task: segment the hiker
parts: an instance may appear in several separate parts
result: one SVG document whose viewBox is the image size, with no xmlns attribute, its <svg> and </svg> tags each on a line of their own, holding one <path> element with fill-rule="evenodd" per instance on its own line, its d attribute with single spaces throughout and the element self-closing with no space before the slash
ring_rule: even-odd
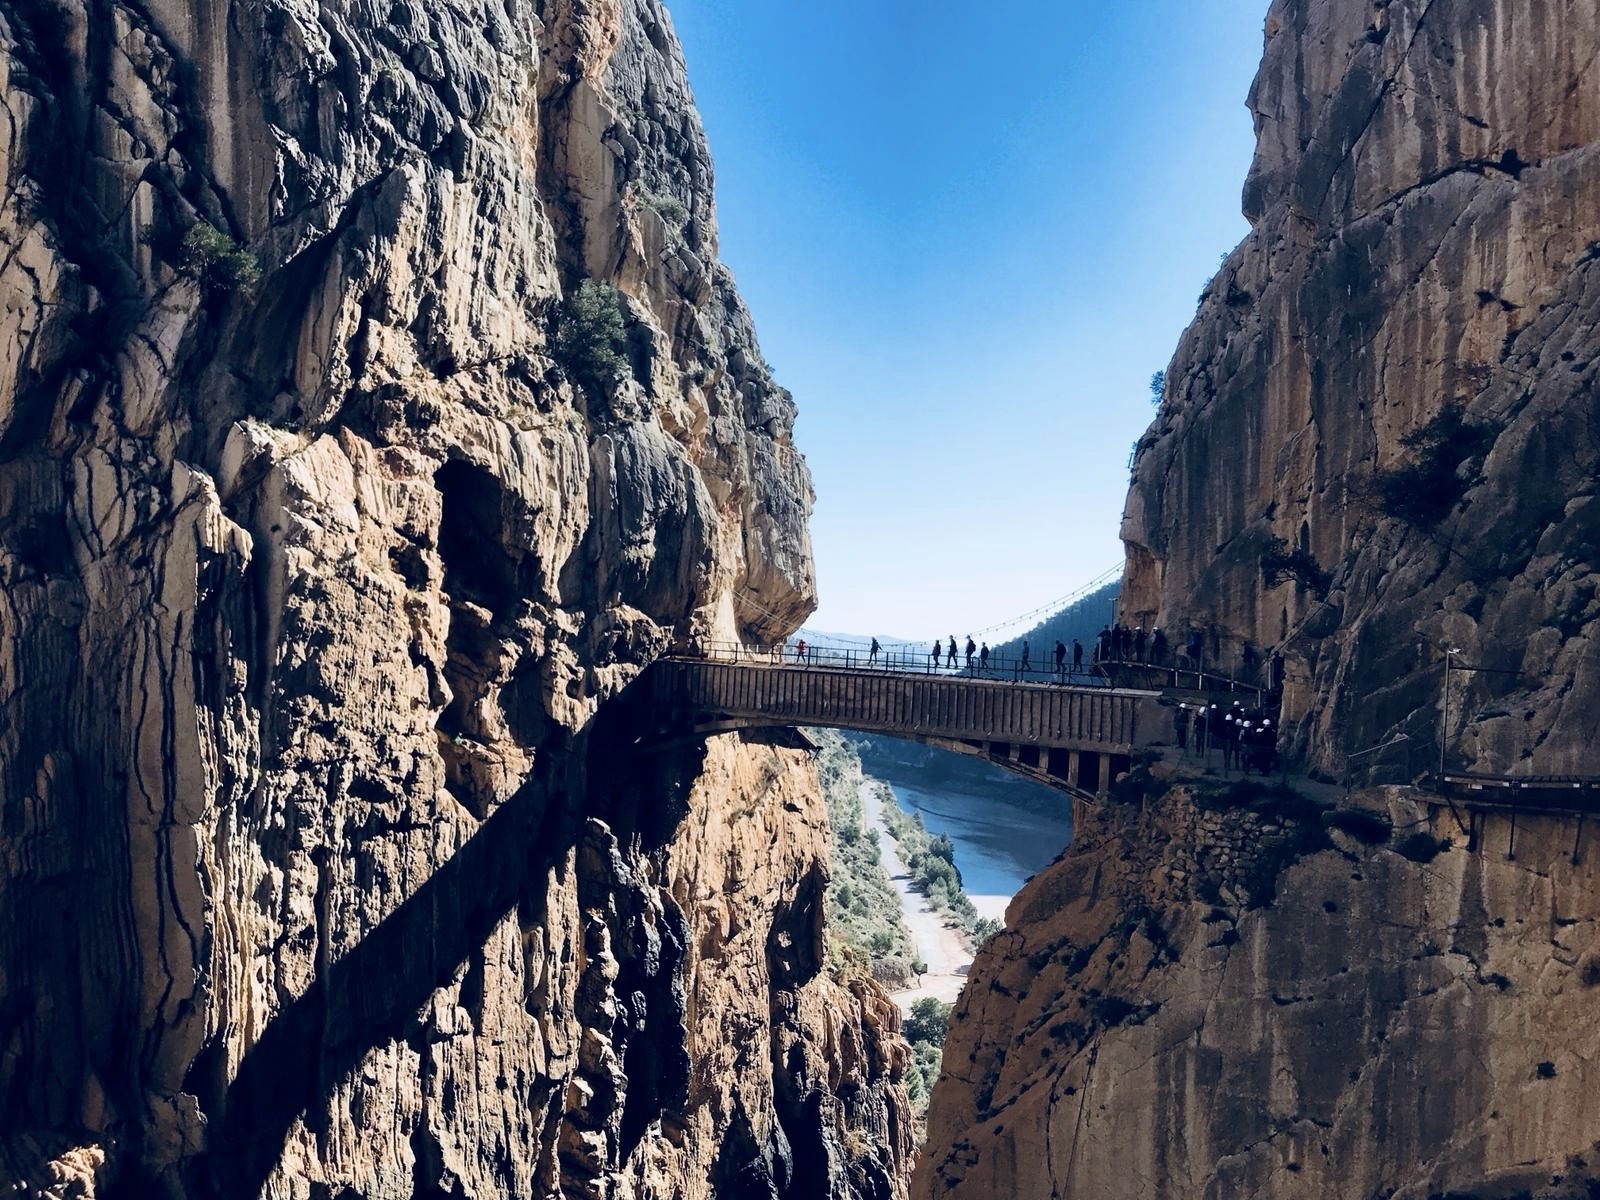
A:
<svg viewBox="0 0 1600 1200">
<path fill-rule="evenodd" d="M 1174 714 L 1175 728 L 1178 747 L 1181 751 L 1187 751 L 1191 719 L 1190 711 L 1186 705 L 1180 705 Z"/>
<path fill-rule="evenodd" d="M 952 634 L 949 638 L 949 642 L 947 655 L 949 668 L 954 671 L 958 665 L 957 659 L 958 655 L 957 644 Z"/>
<path fill-rule="evenodd" d="M 1097 642 L 1096 661 L 1103 664 L 1109 662 L 1112 656 L 1112 643 L 1113 635 L 1110 625 L 1106 624 L 1098 636 Z"/>
<path fill-rule="evenodd" d="M 802 638 L 797 641 L 796 648 L 796 659 L 803 665 L 807 663 L 808 647 L 806 640 Z"/>
<path fill-rule="evenodd" d="M 872 637 L 869 653 L 869 665 L 875 664 L 881 649 L 879 642 L 875 637 Z"/>
<path fill-rule="evenodd" d="M 1084 653 L 1084 648 L 1078 639 L 1074 638 L 1072 645 L 1072 670 L 1074 675 L 1081 673 L 1083 665 Z"/>
<path fill-rule="evenodd" d="M 1021 649 L 1020 666 L 1023 673 L 1027 672 L 1030 668 L 1030 650 L 1028 641 L 1024 641 Z"/>
<path fill-rule="evenodd" d="M 1151 661 L 1158 666 L 1164 663 L 1168 648 L 1168 640 L 1166 634 L 1159 627 L 1153 630 L 1151 648 L 1152 654 Z"/>
<path fill-rule="evenodd" d="M 1058 639 L 1055 644 L 1054 653 L 1055 672 L 1059 679 L 1065 675 L 1065 663 L 1067 651 L 1065 643 Z"/>
<path fill-rule="evenodd" d="M 1250 641 L 1246 640 L 1243 644 L 1242 651 L 1242 677 L 1245 682 L 1254 682 L 1256 677 L 1256 670 L 1258 663 L 1258 657 L 1256 649 Z"/>
<path fill-rule="evenodd" d="M 985 641 L 981 647 L 979 654 L 980 673 L 985 673 L 987 669 L 990 651 Z"/>
<path fill-rule="evenodd" d="M 942 644 L 936 640 L 933 644 L 931 654 L 933 669 L 937 670 L 941 667 Z"/>
<path fill-rule="evenodd" d="M 1139 626 L 1134 635 L 1134 651 L 1135 661 L 1143 663 L 1145 659 L 1147 641 L 1146 634 L 1142 626 Z"/>
<path fill-rule="evenodd" d="M 965 656 L 966 666 L 969 671 L 972 669 L 974 656 L 977 650 L 977 646 L 970 634 L 965 645 Z"/>
</svg>

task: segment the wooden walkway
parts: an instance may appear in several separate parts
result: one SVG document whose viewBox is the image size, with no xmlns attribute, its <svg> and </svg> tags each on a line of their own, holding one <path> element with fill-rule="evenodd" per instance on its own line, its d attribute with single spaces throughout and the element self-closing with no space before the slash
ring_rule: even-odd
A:
<svg viewBox="0 0 1600 1200">
<path fill-rule="evenodd" d="M 702 734 L 761 727 L 819 726 L 887 734 L 984 757 L 999 766 L 1082 796 L 1102 796 L 1116 778 L 1131 769 L 1133 752 L 1171 737 L 1172 719 L 1158 692 L 1003 680 L 970 676 L 673 656 L 650 667 L 648 686 L 652 704 L 678 727 Z"/>
</svg>

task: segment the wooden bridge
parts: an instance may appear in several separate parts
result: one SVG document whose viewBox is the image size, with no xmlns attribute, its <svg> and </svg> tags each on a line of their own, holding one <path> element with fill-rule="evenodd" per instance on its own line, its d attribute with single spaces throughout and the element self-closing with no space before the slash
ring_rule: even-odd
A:
<svg viewBox="0 0 1600 1200">
<path fill-rule="evenodd" d="M 818 726 L 886 734 L 984 758 L 998 766 L 1084 798 L 1102 797 L 1117 778 L 1131 769 L 1134 752 L 1171 737 L 1173 718 L 1156 691 L 924 671 L 898 670 L 865 664 L 806 664 L 745 656 L 670 656 L 653 664 L 642 681 L 646 696 L 669 728 L 698 735 L 766 727 Z"/>
</svg>

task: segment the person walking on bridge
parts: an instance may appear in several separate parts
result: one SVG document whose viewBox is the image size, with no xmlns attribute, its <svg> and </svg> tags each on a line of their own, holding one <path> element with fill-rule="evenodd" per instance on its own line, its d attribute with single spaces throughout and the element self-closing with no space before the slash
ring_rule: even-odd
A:
<svg viewBox="0 0 1600 1200">
<path fill-rule="evenodd" d="M 798 640 L 795 647 L 796 659 L 802 666 L 806 665 L 808 656 L 808 644 L 804 638 Z"/>
<path fill-rule="evenodd" d="M 1096 655 L 1096 662 L 1103 664 L 1108 663 L 1112 658 L 1112 649 L 1113 631 L 1108 623 L 1098 635 Z"/>
<path fill-rule="evenodd" d="M 1158 627 L 1153 630 L 1151 648 L 1152 653 L 1151 660 L 1155 665 L 1164 665 L 1168 648 L 1168 639 L 1163 630 Z"/>
<path fill-rule="evenodd" d="M 974 656 L 977 650 L 977 646 L 970 634 L 965 645 L 965 660 L 966 666 L 969 671 L 972 669 Z"/>
<path fill-rule="evenodd" d="M 985 641 L 981 647 L 979 654 L 979 661 L 980 673 L 986 673 L 990 654 L 990 650 Z"/>
<path fill-rule="evenodd" d="M 933 644 L 931 652 L 931 657 L 934 671 L 940 670 L 941 665 L 942 645 L 937 639 Z"/>
<path fill-rule="evenodd" d="M 950 634 L 947 655 L 948 665 L 951 670 L 957 669 L 958 665 L 958 653 L 956 639 Z"/>
<path fill-rule="evenodd" d="M 1026 674 L 1030 669 L 1030 649 L 1028 641 L 1024 641 L 1021 649 L 1020 666 L 1020 674 Z"/>
<path fill-rule="evenodd" d="M 1054 651 L 1054 658 L 1055 672 L 1059 681 L 1064 680 L 1066 655 L 1066 648 L 1065 643 L 1058 639 L 1055 644 Z"/>
<path fill-rule="evenodd" d="M 1084 647 L 1078 639 L 1074 638 L 1072 645 L 1072 674 L 1077 675 L 1082 673 L 1084 654 Z"/>
<path fill-rule="evenodd" d="M 878 639 L 872 637 L 869 653 L 869 665 L 875 665 L 881 649 Z"/>
<path fill-rule="evenodd" d="M 1147 642 L 1146 634 L 1142 626 L 1138 626 L 1135 632 L 1133 641 L 1135 661 L 1144 662 L 1145 658 Z"/>
</svg>

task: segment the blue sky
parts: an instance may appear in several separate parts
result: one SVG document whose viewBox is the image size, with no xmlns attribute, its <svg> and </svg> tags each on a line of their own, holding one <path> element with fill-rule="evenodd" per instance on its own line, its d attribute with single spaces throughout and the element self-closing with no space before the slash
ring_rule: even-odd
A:
<svg viewBox="0 0 1600 1200">
<path fill-rule="evenodd" d="M 670 0 L 716 165 L 721 250 L 755 316 L 765 355 L 800 407 L 796 438 L 814 473 L 819 500 L 812 526 L 821 600 L 811 628 L 962 637 L 1067 593 L 1120 560 L 1119 527 L 1130 447 L 1151 420 L 1148 378 L 1167 363 L 1207 278 L 1246 231 L 1238 203 L 1254 144 L 1246 97 L 1260 54 L 1266 0 L 1017 1 L 992 11 L 938 0 Z"/>
</svg>

